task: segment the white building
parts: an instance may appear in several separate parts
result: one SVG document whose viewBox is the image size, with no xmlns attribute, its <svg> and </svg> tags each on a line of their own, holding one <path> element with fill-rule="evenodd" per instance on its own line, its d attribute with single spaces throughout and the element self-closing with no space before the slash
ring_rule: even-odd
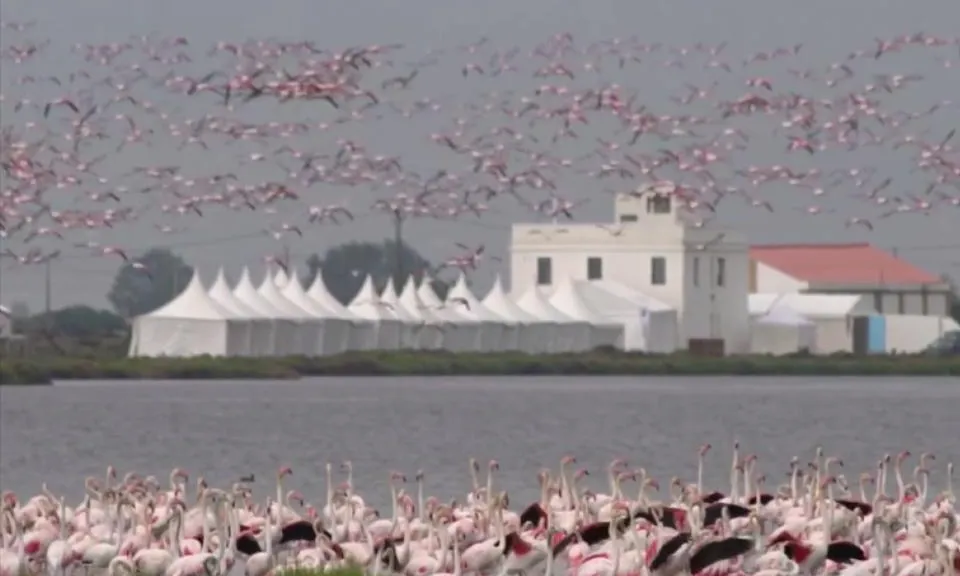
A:
<svg viewBox="0 0 960 576">
<path fill-rule="evenodd" d="M 748 245 L 744 235 L 734 230 L 695 226 L 687 211 L 664 189 L 651 186 L 636 193 L 619 195 L 615 202 L 615 222 L 611 224 L 525 224 L 513 226 L 511 252 L 511 293 L 516 298 L 535 285 L 550 293 L 566 278 L 589 281 L 608 280 L 626 285 L 675 308 L 680 318 L 680 348 L 709 346 L 708 341 L 722 341 L 725 353 L 746 353 L 751 349 L 748 304 Z"/>
<path fill-rule="evenodd" d="M 865 296 L 877 313 L 887 315 L 918 315 L 942 317 L 949 316 L 952 296 L 950 286 L 943 279 L 885 251 L 865 243 L 847 244 L 804 244 L 753 246 L 750 251 L 750 292 L 786 294 L 784 293 L 854 294 Z"/>
</svg>

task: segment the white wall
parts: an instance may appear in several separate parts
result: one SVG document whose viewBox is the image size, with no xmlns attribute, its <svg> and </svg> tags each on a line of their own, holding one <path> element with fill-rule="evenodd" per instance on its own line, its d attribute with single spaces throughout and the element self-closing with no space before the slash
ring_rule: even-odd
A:
<svg viewBox="0 0 960 576">
<path fill-rule="evenodd" d="M 600 225 L 590 224 L 553 225 L 515 225 L 512 230 L 511 259 L 511 294 L 516 298 L 536 283 L 538 257 L 550 257 L 552 264 L 551 285 L 543 287 L 550 291 L 561 279 L 588 280 L 588 257 L 602 258 L 603 279 L 619 282 L 675 308 L 680 316 L 680 338 L 683 349 L 690 338 L 724 338 L 726 350 L 731 353 L 748 352 L 750 345 L 750 329 L 747 303 L 749 262 L 746 239 L 736 231 L 693 228 L 685 225 L 679 213 L 646 214 L 647 200 L 621 196 L 615 203 L 615 215 L 632 214 L 639 216 L 636 223 Z M 666 260 L 666 282 L 662 285 L 652 284 L 652 260 L 656 256 Z M 725 259 L 725 286 L 716 286 L 719 258 Z M 695 262 L 699 262 L 699 274 L 695 273 Z M 719 241 L 714 241 L 720 232 L 724 237 Z"/>
<path fill-rule="evenodd" d="M 947 332 L 958 329 L 958 324 L 951 318 L 926 315 L 886 315 L 885 319 L 886 327 L 886 352 L 913 353 L 920 352 Z"/>
<path fill-rule="evenodd" d="M 756 293 L 773 293 L 777 294 L 790 293 L 796 293 L 808 289 L 809 285 L 807 282 L 794 278 L 784 273 L 761 262 L 757 261 L 756 266 Z"/>
</svg>

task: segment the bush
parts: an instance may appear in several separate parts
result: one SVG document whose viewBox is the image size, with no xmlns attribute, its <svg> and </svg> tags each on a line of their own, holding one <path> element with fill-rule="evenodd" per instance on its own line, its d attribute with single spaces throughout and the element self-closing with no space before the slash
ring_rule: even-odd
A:
<svg viewBox="0 0 960 576">
<path fill-rule="evenodd" d="M 754 375 L 853 376 L 960 375 L 960 357 L 943 357 L 919 355 L 877 356 L 755 356 L 699 357 L 686 354 L 654 355 L 605 351 L 575 354 L 531 355 L 516 352 L 455 354 L 447 352 L 380 351 L 347 353 L 329 357 L 235 358 L 198 357 L 194 358 L 103 358 L 69 357 L 10 358 L 0 359 L 0 384 L 38 384 L 60 379 L 287 379 L 305 376 L 509 375 Z"/>
</svg>

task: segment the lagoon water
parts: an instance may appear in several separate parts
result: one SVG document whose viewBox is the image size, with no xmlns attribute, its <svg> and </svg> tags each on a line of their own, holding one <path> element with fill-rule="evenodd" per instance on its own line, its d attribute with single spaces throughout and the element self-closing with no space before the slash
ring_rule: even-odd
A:
<svg viewBox="0 0 960 576">
<path fill-rule="evenodd" d="M 388 470 L 404 471 L 411 481 L 418 468 L 426 472 L 427 493 L 444 498 L 462 497 L 470 488 L 467 458 L 498 459 L 501 469 L 495 480 L 518 507 L 537 498 L 536 472 L 543 466 L 556 467 L 562 455 L 575 455 L 579 466 L 591 470 L 590 484 L 606 491 L 604 467 L 617 456 L 656 475 L 665 490 L 672 475 L 695 481 L 697 447 L 705 441 L 713 445 L 705 474 L 709 487 L 727 491 L 732 441 L 738 437 L 745 453 L 757 453 L 759 469 L 776 485 L 783 481 L 792 455 L 810 459 L 817 444 L 846 461 L 845 475 L 854 484 L 861 471 L 871 470 L 886 451 L 932 452 L 938 457 L 931 481 L 938 489 L 944 485 L 946 461 L 960 461 L 960 378 L 620 378 L 461 378 L 359 378 L 266 382 L 69 382 L 50 387 L 0 387 L 0 487 L 25 495 L 38 493 L 42 482 L 79 500 L 86 475 L 103 475 L 107 465 L 157 476 L 163 482 L 175 465 L 220 485 L 254 472 L 258 495 L 273 489 L 273 473 L 280 464 L 290 464 L 295 473 L 287 482 L 315 502 L 323 499 L 325 462 L 353 461 L 357 489 L 372 505 L 385 506 L 389 500 L 386 482 Z"/>
</svg>

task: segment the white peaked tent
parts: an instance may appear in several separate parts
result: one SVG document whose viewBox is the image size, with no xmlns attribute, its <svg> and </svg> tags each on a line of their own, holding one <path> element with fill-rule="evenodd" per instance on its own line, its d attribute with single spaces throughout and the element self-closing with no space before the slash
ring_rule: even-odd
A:
<svg viewBox="0 0 960 576">
<path fill-rule="evenodd" d="M 418 322 L 420 326 L 418 344 L 421 349 L 428 350 L 437 350 L 444 349 L 448 336 L 453 336 L 454 325 L 444 321 L 432 310 L 428 309 L 420 299 L 417 292 L 415 279 L 411 275 L 398 298 L 397 305 Z"/>
<path fill-rule="evenodd" d="M 600 316 L 612 322 L 620 323 L 625 329 L 621 348 L 630 351 L 641 351 L 653 353 L 672 353 L 678 349 L 679 335 L 679 318 L 676 310 L 666 304 L 648 296 L 637 290 L 613 281 L 577 281 L 575 285 L 584 301 Z"/>
<path fill-rule="evenodd" d="M 313 283 L 307 291 L 307 296 L 321 306 L 330 311 L 333 316 L 343 321 L 349 322 L 348 336 L 343 343 L 343 351 L 362 350 L 371 350 L 376 348 L 377 330 L 375 323 L 369 320 L 359 317 L 347 308 L 328 291 L 322 277 L 322 273 L 318 272 L 315 276 Z"/>
<path fill-rule="evenodd" d="M 272 319 L 275 327 L 274 336 L 274 354 L 283 356 L 300 354 L 302 350 L 300 346 L 300 328 L 296 321 L 285 318 L 284 312 L 278 309 L 262 296 L 253 285 L 248 268 L 244 267 L 238 281 L 233 290 L 234 296 L 245 305 L 255 311 L 259 316 Z"/>
<path fill-rule="evenodd" d="M 402 306 L 399 304 L 399 297 L 396 291 L 392 277 L 387 279 L 387 281 L 380 295 L 380 299 L 382 306 L 396 318 L 401 324 L 400 349 L 419 349 L 419 337 L 423 322 L 419 320 Z"/>
<path fill-rule="evenodd" d="M 444 349 L 456 352 L 475 352 L 480 350 L 480 327 L 479 322 L 460 313 L 457 307 L 450 307 L 441 302 L 431 285 L 431 280 L 424 276 L 417 291 L 417 295 L 423 306 L 443 322 L 445 328 Z"/>
<path fill-rule="evenodd" d="M 544 321 L 553 323 L 557 326 L 554 337 L 550 343 L 550 347 L 547 351 L 552 353 L 584 351 L 588 349 L 591 328 L 589 324 L 572 318 L 557 309 L 542 295 L 537 286 L 533 285 L 516 301 L 517 305 L 528 313 Z"/>
<path fill-rule="evenodd" d="M 230 288 L 222 268 L 220 268 L 214 282 L 208 290 L 208 296 L 235 315 L 250 320 L 249 356 L 270 356 L 274 354 L 274 341 L 275 323 L 273 319 L 265 317 L 236 298 Z"/>
<path fill-rule="evenodd" d="M 298 348 L 295 354 L 310 356 L 319 354 L 322 348 L 322 324 L 321 319 L 313 315 L 308 311 L 298 306 L 282 295 L 275 283 L 274 277 L 268 268 L 258 290 L 259 295 L 280 312 L 279 318 L 294 322 L 298 329 Z"/>
<path fill-rule="evenodd" d="M 283 290 L 287 285 L 291 277 L 282 269 L 278 269 L 274 275 L 274 282 L 279 289 Z"/>
<path fill-rule="evenodd" d="M 781 301 L 774 300 L 771 304 L 752 297 L 749 301 L 752 333 L 751 338 L 751 352 L 759 354 L 791 354 L 804 350 L 816 354 L 817 328 L 815 323 Z"/>
<path fill-rule="evenodd" d="M 237 317 L 209 297 L 196 270 L 188 285 L 177 297 L 159 309 L 134 319 L 129 356 L 170 357 L 182 357 L 206 355 L 217 356 L 240 356 L 248 354 L 249 326 L 247 321 Z"/>
<path fill-rule="evenodd" d="M 281 292 L 285 298 L 310 314 L 314 319 L 318 319 L 321 325 L 320 340 L 320 346 L 316 353 L 322 355 L 331 355 L 344 352 L 349 341 L 350 322 L 346 320 L 338 318 L 335 314 L 307 295 L 303 288 L 297 275 L 293 275 L 285 284 Z"/>
<path fill-rule="evenodd" d="M 550 343 L 553 336 L 553 330 L 557 327 L 552 323 L 543 321 L 522 309 L 508 297 L 503 289 L 501 278 L 497 275 L 490 290 L 482 302 L 486 308 L 502 317 L 508 318 L 518 324 L 518 333 L 517 350 L 528 353 L 541 353 L 546 352 L 551 348 Z"/>
<path fill-rule="evenodd" d="M 591 308 L 581 295 L 573 280 L 568 277 L 559 284 L 549 300 L 552 305 L 565 314 L 573 318 L 590 324 L 591 329 L 587 345 L 588 349 L 594 349 L 600 347 L 618 347 L 623 337 L 624 329 L 623 325 L 603 317 Z"/>
<path fill-rule="evenodd" d="M 446 307 L 455 309 L 460 313 L 477 321 L 480 326 L 480 351 L 485 352 L 490 352 L 506 350 L 515 350 L 518 344 L 519 328 L 517 322 L 508 322 L 507 318 L 502 317 L 487 309 L 472 292 L 467 285 L 465 275 L 461 273 L 460 277 L 452 288 L 448 292 L 446 300 Z"/>
<path fill-rule="evenodd" d="M 347 309 L 361 317 L 374 322 L 376 327 L 376 344 L 375 349 L 384 350 L 396 350 L 400 348 L 402 324 L 394 314 L 384 307 L 374 286 L 372 278 L 369 274 Z"/>
</svg>

